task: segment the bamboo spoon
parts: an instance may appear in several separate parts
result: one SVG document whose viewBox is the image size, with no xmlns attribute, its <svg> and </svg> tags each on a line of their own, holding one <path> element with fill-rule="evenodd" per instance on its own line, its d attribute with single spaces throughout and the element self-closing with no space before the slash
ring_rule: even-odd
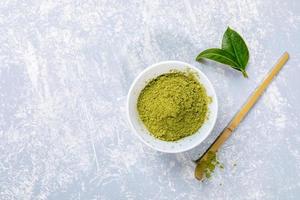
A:
<svg viewBox="0 0 300 200">
<path fill-rule="evenodd" d="M 229 137 L 233 132 L 235 128 L 236 128 L 263 93 L 275 76 L 281 69 L 287 61 L 289 57 L 289 55 L 286 51 L 280 58 L 278 61 L 262 82 L 256 89 L 252 94 L 247 101 L 237 113 L 230 122 L 220 134 L 207 150 L 200 158 L 195 161 L 197 165 L 195 171 L 195 178 L 201 181 L 204 177 L 204 172 L 203 168 L 200 167 L 200 163 L 205 160 L 206 160 L 208 156 L 208 152 L 216 153 L 221 146 Z"/>
</svg>

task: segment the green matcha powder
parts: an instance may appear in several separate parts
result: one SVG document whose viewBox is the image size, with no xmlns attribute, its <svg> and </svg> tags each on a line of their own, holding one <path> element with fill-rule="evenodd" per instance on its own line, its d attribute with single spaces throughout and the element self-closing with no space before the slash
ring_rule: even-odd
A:
<svg viewBox="0 0 300 200">
<path fill-rule="evenodd" d="M 164 141 L 176 141 L 187 136 L 194 134 L 203 124 L 207 118 L 208 114 L 208 106 L 212 99 L 207 94 L 204 86 L 200 83 L 192 72 L 183 72 L 175 71 L 161 75 L 149 82 L 141 92 L 138 99 L 137 107 L 140 118 L 146 127 L 153 136 Z"/>
</svg>

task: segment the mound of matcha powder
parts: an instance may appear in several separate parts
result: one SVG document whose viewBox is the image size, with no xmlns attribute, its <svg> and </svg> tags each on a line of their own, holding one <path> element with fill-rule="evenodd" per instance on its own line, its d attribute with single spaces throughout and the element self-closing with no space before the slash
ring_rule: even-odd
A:
<svg viewBox="0 0 300 200">
<path fill-rule="evenodd" d="M 208 106 L 212 99 L 207 94 L 204 86 L 200 84 L 195 76 L 192 72 L 175 72 L 172 72 L 161 75 L 149 82 L 141 92 L 138 99 L 137 107 L 140 118 L 146 127 L 153 136 L 164 141 L 175 141 L 195 133 L 202 125 L 207 118 L 208 112 Z"/>
</svg>

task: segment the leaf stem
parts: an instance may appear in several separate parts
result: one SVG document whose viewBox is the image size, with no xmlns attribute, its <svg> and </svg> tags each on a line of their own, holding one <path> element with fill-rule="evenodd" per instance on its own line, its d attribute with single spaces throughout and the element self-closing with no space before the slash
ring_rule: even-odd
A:
<svg viewBox="0 0 300 200">
<path fill-rule="evenodd" d="M 241 71 L 244 77 L 247 78 L 248 78 L 248 75 L 245 70 L 241 69 Z"/>
</svg>

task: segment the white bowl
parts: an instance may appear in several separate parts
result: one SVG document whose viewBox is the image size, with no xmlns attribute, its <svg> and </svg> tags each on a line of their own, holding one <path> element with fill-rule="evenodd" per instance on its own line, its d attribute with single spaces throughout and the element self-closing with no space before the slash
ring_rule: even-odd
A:
<svg viewBox="0 0 300 200">
<path fill-rule="evenodd" d="M 142 72 L 137 77 L 132 84 L 128 94 L 127 101 L 127 115 L 130 125 L 142 142 L 154 149 L 162 152 L 171 153 L 177 153 L 186 151 L 191 149 L 195 147 L 205 140 L 212 130 L 214 126 L 216 121 L 218 108 L 217 97 L 214 89 L 211 83 L 208 79 L 200 70 L 193 66 L 189 64 L 183 62 L 177 61 L 165 61 L 154 64 L 148 67 Z M 163 141 L 156 138 L 150 134 L 139 117 L 137 109 L 137 101 L 140 93 L 150 80 L 162 74 L 167 73 L 174 69 L 181 71 L 186 71 L 188 67 L 191 71 L 196 73 L 199 77 L 199 81 L 206 89 L 207 94 L 212 98 L 212 102 L 209 106 L 208 118 L 201 127 L 196 133 L 190 136 L 186 137 L 174 142 Z"/>
</svg>

